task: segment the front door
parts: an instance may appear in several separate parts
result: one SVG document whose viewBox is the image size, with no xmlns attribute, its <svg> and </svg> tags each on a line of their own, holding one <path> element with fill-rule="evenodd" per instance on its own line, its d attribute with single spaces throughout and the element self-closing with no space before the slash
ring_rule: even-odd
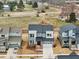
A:
<svg viewBox="0 0 79 59">
<path fill-rule="evenodd" d="M 71 41 L 72 46 L 73 45 L 76 45 L 76 41 L 74 40 L 75 41 Z"/>
<path fill-rule="evenodd" d="M 76 42 L 77 41 L 73 40 L 71 42 L 71 48 L 72 50 L 76 50 L 77 46 L 76 48 Z"/>
<path fill-rule="evenodd" d="M 37 45 L 41 45 L 41 41 L 37 41 Z"/>
</svg>

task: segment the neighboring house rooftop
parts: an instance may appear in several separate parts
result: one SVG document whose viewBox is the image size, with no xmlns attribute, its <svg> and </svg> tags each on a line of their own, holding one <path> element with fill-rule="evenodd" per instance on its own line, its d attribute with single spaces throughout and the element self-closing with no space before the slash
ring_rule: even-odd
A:
<svg viewBox="0 0 79 59">
<path fill-rule="evenodd" d="M 10 33 L 21 33 L 21 28 L 13 27 L 0 27 L 0 34 L 5 33 L 3 34 Z"/>
<path fill-rule="evenodd" d="M 20 28 L 15 28 L 17 27 L 13 28 L 15 27 L 11 28 L 10 29 L 10 33 L 9 42 L 19 42 L 20 44 L 21 40 L 21 37 L 22 33 L 21 35 L 22 32 Z"/>
<path fill-rule="evenodd" d="M 20 28 L 12 27 L 14 28 L 10 28 L 10 34 L 14 33 L 18 35 L 16 36 L 21 36 L 22 31 L 21 30 Z M 12 35 L 15 36 L 17 35 Z"/>
<path fill-rule="evenodd" d="M 61 27 L 60 30 L 60 32 L 62 32 L 74 29 L 76 28 L 76 26 L 72 24 L 68 25 L 66 25 Z"/>
<path fill-rule="evenodd" d="M 7 27 L 0 27 L 0 34 L 7 34 L 9 32 L 9 28 Z"/>
<path fill-rule="evenodd" d="M 12 27 L 14 28 L 10 28 L 10 32 L 14 32 L 12 33 L 16 32 L 16 33 L 21 31 L 20 28 Z"/>
<path fill-rule="evenodd" d="M 21 44 L 21 38 L 19 37 L 11 36 L 13 37 L 9 37 L 9 39 L 8 43 L 11 44 L 15 44 L 13 45 L 17 44 Z"/>
</svg>

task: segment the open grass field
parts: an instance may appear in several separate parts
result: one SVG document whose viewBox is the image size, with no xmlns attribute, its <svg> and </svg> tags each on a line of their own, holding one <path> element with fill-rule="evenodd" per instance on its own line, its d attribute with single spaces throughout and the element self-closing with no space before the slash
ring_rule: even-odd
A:
<svg viewBox="0 0 79 59">
<path fill-rule="evenodd" d="M 18 27 L 27 28 L 28 30 L 28 24 L 34 23 L 38 24 L 43 20 L 49 23 L 50 24 L 51 24 L 55 27 L 61 27 L 61 26 L 70 24 L 71 23 L 67 23 L 58 19 L 52 17 L 48 17 L 44 18 L 45 17 L 41 18 L 43 17 L 32 17 L 28 16 L 26 17 L 4 17 L 0 18 L 0 27 L 4 27 L 2 26 L 9 27 Z M 79 25 L 79 21 L 78 20 L 75 24 L 75 25 Z"/>
<path fill-rule="evenodd" d="M 4 27 L 2 26 L 9 27 L 23 27 L 27 28 L 29 23 L 36 22 L 38 22 L 39 18 L 33 17 L 9 17 L 11 18 L 7 17 L 2 17 L 4 18 L 0 18 L 0 27 Z"/>
</svg>

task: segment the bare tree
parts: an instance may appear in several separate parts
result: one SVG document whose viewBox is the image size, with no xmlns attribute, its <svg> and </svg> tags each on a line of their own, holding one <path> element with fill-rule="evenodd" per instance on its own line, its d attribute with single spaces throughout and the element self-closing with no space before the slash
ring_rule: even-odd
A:
<svg viewBox="0 0 79 59">
<path fill-rule="evenodd" d="M 79 9 L 79 7 L 77 7 L 75 2 L 70 2 L 72 3 L 66 4 L 61 8 L 61 11 L 60 16 L 64 16 L 68 17 L 70 14 L 71 13 L 73 12 L 77 14 L 77 13 Z"/>
</svg>

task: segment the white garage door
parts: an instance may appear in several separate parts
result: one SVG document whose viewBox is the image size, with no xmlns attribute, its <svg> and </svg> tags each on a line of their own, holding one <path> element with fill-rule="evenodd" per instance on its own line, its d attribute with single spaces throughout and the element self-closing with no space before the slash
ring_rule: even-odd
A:
<svg viewBox="0 0 79 59">
<path fill-rule="evenodd" d="M 53 53 L 52 44 L 43 44 L 43 57 L 46 58 L 53 58 Z"/>
</svg>

